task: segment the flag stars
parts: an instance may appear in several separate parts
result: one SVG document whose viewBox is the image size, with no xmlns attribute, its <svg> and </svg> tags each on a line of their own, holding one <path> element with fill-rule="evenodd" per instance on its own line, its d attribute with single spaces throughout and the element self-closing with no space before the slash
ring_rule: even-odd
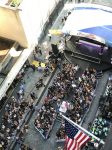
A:
<svg viewBox="0 0 112 150">
<path fill-rule="evenodd" d="M 80 150 L 80 148 L 81 146 L 86 144 L 90 139 L 91 138 L 84 133 L 71 124 L 66 120 L 65 121 L 65 126 L 66 140 L 66 149 L 69 150 L 76 150 L 74 149 Z"/>
</svg>

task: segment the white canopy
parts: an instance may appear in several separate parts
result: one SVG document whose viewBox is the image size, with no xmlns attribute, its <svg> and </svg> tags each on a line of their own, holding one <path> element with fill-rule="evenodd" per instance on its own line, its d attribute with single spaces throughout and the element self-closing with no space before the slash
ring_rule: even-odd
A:
<svg viewBox="0 0 112 150">
<path fill-rule="evenodd" d="M 73 11 L 72 12 L 68 17 L 62 30 L 63 33 L 72 35 L 76 34 L 74 35 L 82 34 L 88 36 L 86 35 L 95 36 L 93 37 L 98 39 L 97 40 L 102 41 L 104 40 L 107 44 L 112 46 L 112 8 L 106 7 L 107 6 L 102 6 L 94 4 L 89 4 L 85 3 L 87 4 L 80 4 L 74 5 Z"/>
</svg>

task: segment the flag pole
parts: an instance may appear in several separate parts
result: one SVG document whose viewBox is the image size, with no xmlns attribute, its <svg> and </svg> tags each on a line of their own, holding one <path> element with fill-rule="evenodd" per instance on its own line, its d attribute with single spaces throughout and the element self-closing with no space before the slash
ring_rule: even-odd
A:
<svg viewBox="0 0 112 150">
<path fill-rule="evenodd" d="M 82 127 L 71 120 L 65 116 L 61 113 L 59 114 L 66 120 L 73 125 L 77 127 L 86 133 L 90 136 L 97 140 L 98 141 L 103 144 L 105 144 L 105 142 L 99 138 L 97 137 L 93 134 L 88 131 Z"/>
</svg>

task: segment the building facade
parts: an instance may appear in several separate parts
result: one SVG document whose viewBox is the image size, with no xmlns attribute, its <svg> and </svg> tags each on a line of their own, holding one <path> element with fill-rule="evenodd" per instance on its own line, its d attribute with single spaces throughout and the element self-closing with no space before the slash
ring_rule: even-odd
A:
<svg viewBox="0 0 112 150">
<path fill-rule="evenodd" d="M 0 72 L 3 73 L 3 70 L 7 67 L 8 69 L 11 65 L 10 69 L 2 81 L 0 85 L 0 100 L 1 100 L 17 75 L 19 71 L 32 52 L 34 48 L 38 43 L 38 41 L 40 37 L 41 32 L 43 31 L 44 25 L 47 22 L 49 22 L 49 17 L 52 12 L 59 2 L 60 0 L 33 0 L 0 0 L 0 28 L 3 30 L 0 30 L 0 38 L 4 38 L 3 39 L 12 41 L 12 47 L 10 47 L 6 53 L 2 53 L 4 56 L 3 60 L 0 63 Z M 4 51 L 5 52 L 5 50 L 1 47 L 0 51 Z M 17 50 L 19 46 L 20 46 L 19 50 Z"/>
</svg>

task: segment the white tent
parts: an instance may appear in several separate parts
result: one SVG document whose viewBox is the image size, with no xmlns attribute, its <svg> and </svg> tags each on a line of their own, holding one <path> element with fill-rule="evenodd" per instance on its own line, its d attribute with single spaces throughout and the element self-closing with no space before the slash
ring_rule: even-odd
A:
<svg viewBox="0 0 112 150">
<path fill-rule="evenodd" d="M 97 41 L 105 43 L 106 41 L 106 44 L 112 46 L 112 8 L 95 4 L 87 4 L 81 3 L 83 4 L 78 4 L 74 5 L 74 7 L 71 14 L 68 17 L 62 30 L 63 33 L 73 35 L 85 36 L 89 38 L 89 37 L 97 40 Z"/>
</svg>

